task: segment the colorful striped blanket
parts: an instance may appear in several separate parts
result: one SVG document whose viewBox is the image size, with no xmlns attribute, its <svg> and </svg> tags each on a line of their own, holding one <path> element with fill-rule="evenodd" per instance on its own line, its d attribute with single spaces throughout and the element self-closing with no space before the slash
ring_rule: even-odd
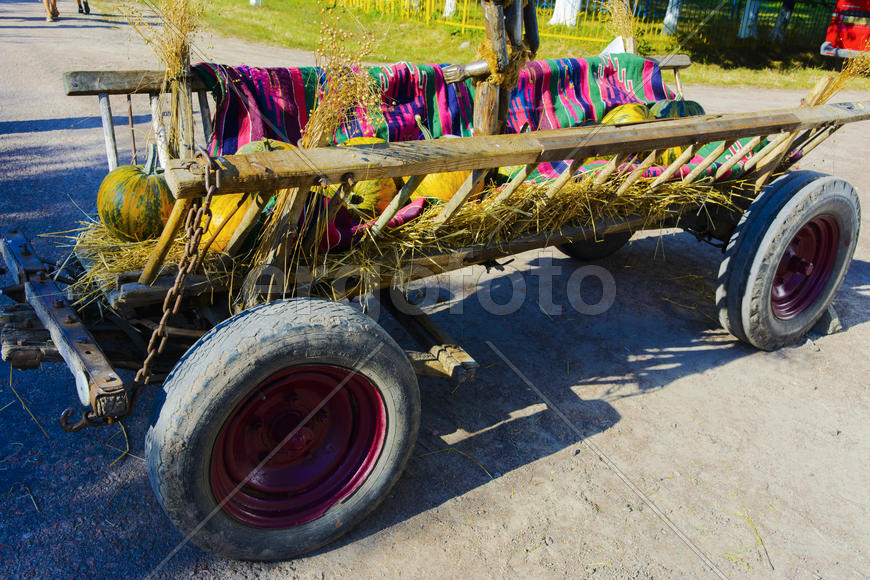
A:
<svg viewBox="0 0 870 580">
<path fill-rule="evenodd" d="M 516 88 L 511 93 L 506 133 L 563 128 L 599 121 L 609 111 L 620 104 L 641 103 L 648 105 L 676 97 L 665 85 L 657 62 L 631 54 L 617 54 L 600 57 L 531 61 L 521 70 Z M 193 68 L 204 80 L 214 95 L 217 105 L 210 151 L 213 155 L 231 154 L 248 142 L 269 138 L 297 144 L 315 101 L 316 92 L 325 88 L 325 77 L 318 67 L 276 68 L 233 67 L 202 62 Z M 440 66 L 399 63 L 372 67 L 369 72 L 381 87 L 384 123 L 375 127 L 362 109 L 335 132 L 332 143 L 337 144 L 356 136 L 376 136 L 391 142 L 421 139 L 423 135 L 416 121 L 416 116 L 434 137 L 448 135 L 471 136 L 474 92 L 472 80 L 454 84 L 446 83 Z M 552 179 L 567 168 L 567 161 L 541 164 L 530 180 Z M 687 174 L 717 143 L 703 147 L 674 178 Z M 706 174 L 712 174 L 743 145 L 739 141 L 706 170 Z M 423 206 L 416 203 L 416 211 L 404 211 L 400 223 L 417 215 Z M 604 161 L 584 165 L 579 172 L 597 170 Z M 645 176 L 658 176 L 665 168 L 652 166 Z M 727 177 L 733 177 L 742 171 L 742 161 L 735 165 Z M 345 234 L 337 246 L 346 247 L 350 242 Z M 338 215 L 335 223 L 348 221 L 347 216 Z M 367 224 L 357 224 L 354 233 Z"/>
</svg>

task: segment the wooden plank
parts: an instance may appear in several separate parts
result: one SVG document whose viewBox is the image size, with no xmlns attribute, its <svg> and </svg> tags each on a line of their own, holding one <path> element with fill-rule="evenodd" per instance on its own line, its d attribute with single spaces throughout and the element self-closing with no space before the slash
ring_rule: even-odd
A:
<svg viewBox="0 0 870 580">
<path fill-rule="evenodd" d="M 108 94 L 102 92 L 99 96 L 99 101 L 102 125 L 109 169 L 111 171 L 118 167 L 118 156 L 115 138 L 113 119 Z"/>
<path fill-rule="evenodd" d="M 516 134 L 394 143 L 375 148 L 349 148 L 329 147 L 306 150 L 304 157 L 294 150 L 226 156 L 217 159 L 222 181 L 221 193 L 264 191 L 293 186 L 310 187 L 322 176 L 330 183 L 339 183 L 344 175 L 350 174 L 355 178 L 377 179 L 451 171 L 480 169 L 622 153 L 630 153 L 787 131 L 806 129 L 830 122 L 845 123 L 870 119 L 870 100 L 853 103 L 738 114 L 714 115 L 645 122 L 631 125 L 582 127 Z M 198 197 L 205 193 L 201 164 L 187 166 L 178 160 L 170 160 L 166 172 L 167 180 L 176 198 Z"/>
<path fill-rule="evenodd" d="M 164 72 L 152 70 L 126 71 L 72 71 L 64 73 L 63 82 L 66 96 L 82 96 L 103 94 L 121 94 L 158 93 L 163 90 Z M 191 75 L 190 80 L 192 90 L 198 91 L 207 89 L 199 75 Z"/>
</svg>

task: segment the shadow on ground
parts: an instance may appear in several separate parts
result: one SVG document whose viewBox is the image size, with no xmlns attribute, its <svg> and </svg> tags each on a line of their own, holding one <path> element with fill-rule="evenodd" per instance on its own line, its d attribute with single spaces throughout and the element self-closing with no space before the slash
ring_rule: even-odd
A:
<svg viewBox="0 0 870 580">
<path fill-rule="evenodd" d="M 477 381 L 457 386 L 435 379 L 421 378 L 423 410 L 420 437 L 406 472 L 385 503 L 355 531 L 321 552 L 330 552 L 437 507 L 518 468 L 579 444 L 583 438 L 607 430 L 621 420 L 611 403 L 622 397 L 637 396 L 755 352 L 719 329 L 712 297 L 721 252 L 684 235 L 643 238 L 598 264 L 612 274 L 618 292 L 612 307 L 598 317 L 573 312 L 567 295 L 568 280 L 579 264 L 544 251 L 519 272 L 480 276 L 465 293 L 437 292 L 442 300 L 426 308 L 482 364 Z M 0 403 L 7 432 L 15 434 L 0 446 L 0 492 L 6 493 L 0 518 L 0 561 L 12 576 L 19 567 L 19 554 L 35 553 L 46 542 L 65 545 L 45 562 L 46 575 L 111 573 L 121 558 L 137 558 L 145 575 L 182 540 L 164 516 L 151 493 L 141 457 L 128 456 L 112 464 L 124 448 L 124 433 L 116 426 L 67 435 L 53 421 L 65 406 L 75 403 L 71 378 L 59 364 L 41 370 L 56 389 L 31 388 L 24 372 L 13 375 L 13 384 L 51 438 L 44 436 L 7 387 L 0 389 Z M 865 323 L 870 316 L 866 298 L 870 290 L 870 263 L 855 261 L 838 298 L 845 327 Z M 518 310 L 499 316 L 484 310 L 479 295 L 486 290 L 495 303 L 509 303 L 517 275 L 525 282 L 526 296 Z M 125 423 L 133 454 L 140 456 L 153 392 L 144 398 L 136 415 Z M 180 550 L 167 570 L 196 572 L 199 566 L 216 559 L 190 545 Z M 486 344 L 490 340 L 577 428 L 569 428 Z M 552 306 L 562 306 L 562 314 L 542 313 L 537 296 L 552 287 Z M 580 289 L 588 303 L 594 303 L 602 288 L 593 281 Z M 402 342 L 409 341 L 390 319 L 380 320 Z M 274 566 L 238 564 L 244 569 L 268 571 Z"/>
</svg>

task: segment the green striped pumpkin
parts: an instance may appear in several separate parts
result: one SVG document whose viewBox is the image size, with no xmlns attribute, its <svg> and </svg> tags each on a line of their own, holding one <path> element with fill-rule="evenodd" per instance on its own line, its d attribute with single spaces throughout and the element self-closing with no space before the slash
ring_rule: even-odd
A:
<svg viewBox="0 0 870 580">
<path fill-rule="evenodd" d="M 100 219 L 111 234 L 123 241 L 136 242 L 159 237 L 174 205 L 174 201 L 161 170 L 157 168 L 156 146 L 151 145 L 145 166 L 131 165 L 119 166 L 106 176 L 99 187 L 97 199 L 97 208 Z"/>
<path fill-rule="evenodd" d="M 694 101 L 678 100 L 665 100 L 656 102 L 650 109 L 653 116 L 658 119 L 669 118 L 681 118 L 706 114 L 702 106 L 698 103 Z M 684 151 L 684 147 L 672 147 L 662 152 L 658 159 L 658 164 L 666 166 L 672 164 Z"/>
</svg>

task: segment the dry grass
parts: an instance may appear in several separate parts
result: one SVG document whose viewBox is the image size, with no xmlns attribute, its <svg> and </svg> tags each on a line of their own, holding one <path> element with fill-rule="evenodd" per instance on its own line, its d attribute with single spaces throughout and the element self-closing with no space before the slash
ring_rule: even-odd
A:
<svg viewBox="0 0 870 580">
<path fill-rule="evenodd" d="M 140 37 L 151 47 L 165 71 L 163 92 L 170 94 L 170 124 L 168 137 L 170 154 L 177 157 L 183 149 L 184 136 L 180 134 L 181 119 L 186 119 L 189 127 L 193 116 L 186 77 L 190 64 L 190 48 L 201 25 L 204 6 L 203 0 L 157 0 L 144 3 L 158 19 L 157 24 L 136 4 L 123 4 L 120 8 L 121 13 Z"/>
<path fill-rule="evenodd" d="M 610 16 L 608 26 L 614 36 L 621 36 L 623 39 L 627 39 L 636 37 L 637 23 L 627 0 L 606 0 L 605 7 Z"/>
<path fill-rule="evenodd" d="M 85 305 L 101 297 L 105 292 L 116 288 L 118 277 L 139 271 L 143 268 L 157 243 L 157 239 L 147 240 L 140 242 L 125 242 L 114 237 L 99 220 L 80 222 L 80 229 L 53 235 L 66 239 L 74 254 L 84 263 L 86 271 L 72 286 L 72 292 L 77 298 L 77 304 Z M 225 267 L 217 255 L 212 253 L 204 260 L 203 269 L 207 276 L 217 279 L 226 279 L 231 273 L 231 268 Z M 184 233 L 180 233 L 168 251 L 163 271 L 174 272 L 184 252 L 185 238 Z"/>
<path fill-rule="evenodd" d="M 651 191 L 649 186 L 653 179 L 640 179 L 618 198 L 612 197 L 627 174 L 616 175 L 599 187 L 594 186 L 595 173 L 589 173 L 570 183 L 549 199 L 544 195 L 550 183 L 521 185 L 506 201 L 495 203 L 498 188 L 488 188 L 482 201 L 466 203 L 447 224 L 439 228 L 436 221 L 443 205 L 431 205 L 421 216 L 399 227 L 387 230 L 377 239 L 367 234 L 347 252 L 342 254 L 328 254 L 316 262 L 310 261 L 306 263 L 313 276 L 312 292 L 335 298 L 328 280 L 340 272 L 346 277 L 352 269 L 358 269 L 358 286 L 347 289 L 350 294 L 371 292 L 380 279 L 389 278 L 398 286 L 410 281 L 406 278 L 409 259 L 448 253 L 475 246 L 504 247 L 513 239 L 540 233 L 556 235 L 566 227 L 580 226 L 593 227 L 602 220 L 622 220 L 638 216 L 651 225 L 666 219 L 677 219 L 690 208 L 695 212 L 711 205 L 734 207 L 733 194 L 709 185 L 676 181 L 666 183 Z"/>
<path fill-rule="evenodd" d="M 842 69 L 835 79 L 819 97 L 818 103 L 825 103 L 842 90 L 854 80 L 860 78 L 870 78 L 870 41 L 869 39 L 864 48 L 865 52 L 860 53 L 856 56 L 845 59 Z"/>
</svg>

